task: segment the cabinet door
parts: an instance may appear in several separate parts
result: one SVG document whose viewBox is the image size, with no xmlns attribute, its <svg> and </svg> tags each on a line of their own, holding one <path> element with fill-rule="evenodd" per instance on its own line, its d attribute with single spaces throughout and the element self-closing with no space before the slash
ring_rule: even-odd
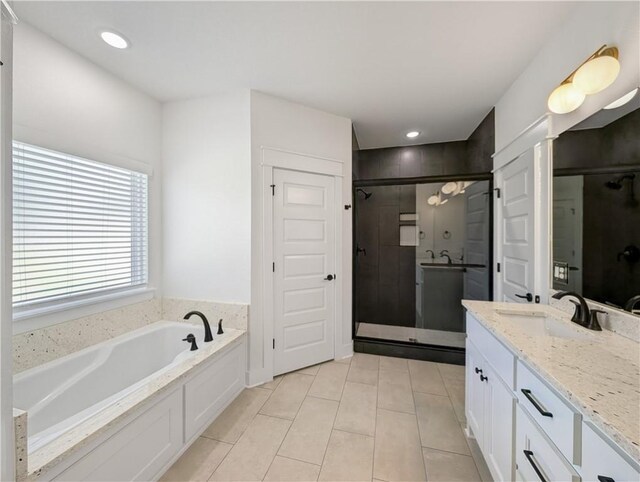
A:
<svg viewBox="0 0 640 482">
<path fill-rule="evenodd" d="M 467 338 L 466 349 L 466 416 L 468 425 L 481 449 L 483 448 L 484 426 L 483 418 L 484 406 L 484 384 L 480 378 L 481 372 L 476 374 L 476 369 L 482 371 L 484 360 L 479 354 L 476 347 Z"/>
<path fill-rule="evenodd" d="M 581 474 L 584 481 L 600 481 L 613 480 L 614 482 L 631 481 L 636 481 L 640 480 L 640 471 L 618 453 L 599 435 L 587 424 L 583 422 L 582 439 L 582 467 Z"/>
<path fill-rule="evenodd" d="M 482 448 L 485 459 L 495 481 L 511 481 L 514 477 L 514 425 L 516 399 L 512 392 L 499 378 L 489 365 L 485 364 L 483 368 L 484 380 L 484 439 Z"/>
</svg>

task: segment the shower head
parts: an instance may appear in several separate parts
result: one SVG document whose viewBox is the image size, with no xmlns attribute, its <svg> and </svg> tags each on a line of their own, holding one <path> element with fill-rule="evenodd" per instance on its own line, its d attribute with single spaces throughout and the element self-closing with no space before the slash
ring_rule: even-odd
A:
<svg viewBox="0 0 640 482">
<path fill-rule="evenodd" d="M 363 194 L 365 200 L 370 198 L 371 197 L 373 193 L 372 192 L 368 192 L 361 188 L 357 188 L 356 191 L 357 192 L 359 192 Z"/>
<path fill-rule="evenodd" d="M 624 175 L 611 181 L 607 181 L 605 184 L 606 187 L 613 190 L 620 190 L 623 186 L 623 182 L 625 179 L 634 180 L 635 178 L 635 174 L 626 174 Z"/>
</svg>

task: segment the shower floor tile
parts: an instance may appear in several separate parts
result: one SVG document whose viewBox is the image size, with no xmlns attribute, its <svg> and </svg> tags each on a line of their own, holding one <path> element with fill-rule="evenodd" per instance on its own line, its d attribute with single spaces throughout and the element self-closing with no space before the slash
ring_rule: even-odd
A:
<svg viewBox="0 0 640 482">
<path fill-rule="evenodd" d="M 330 362 L 286 376 L 257 388 L 245 390 L 219 417 L 231 429 L 222 431 L 219 420 L 170 468 L 163 480 L 269 480 L 276 481 L 329 480 L 336 481 L 371 480 L 490 481 L 488 469 L 474 442 L 465 438 L 463 429 L 464 413 L 464 367 L 436 363 L 409 361 L 373 355 L 356 354 L 351 360 L 341 360 L 344 367 L 336 367 L 336 362 Z"/>
</svg>

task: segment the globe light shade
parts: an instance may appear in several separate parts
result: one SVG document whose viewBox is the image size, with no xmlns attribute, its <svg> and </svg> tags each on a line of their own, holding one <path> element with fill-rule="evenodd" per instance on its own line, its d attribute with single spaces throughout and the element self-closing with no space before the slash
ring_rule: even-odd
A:
<svg viewBox="0 0 640 482">
<path fill-rule="evenodd" d="M 439 202 L 439 198 L 437 195 L 433 195 L 429 197 L 427 201 L 428 204 L 433 206 L 438 204 Z"/>
<path fill-rule="evenodd" d="M 583 64 L 575 73 L 573 77 L 572 82 L 579 91 L 586 95 L 593 95 L 605 89 L 615 81 L 620 71 L 620 64 L 617 58 L 611 55 L 601 55 Z"/>
<path fill-rule="evenodd" d="M 455 182 L 448 182 L 442 187 L 441 191 L 445 194 L 450 194 L 454 192 L 455 191 L 457 187 L 457 183 Z"/>
<path fill-rule="evenodd" d="M 615 101 L 604 107 L 604 109 L 609 110 L 618 108 L 626 104 L 632 100 L 638 92 L 638 88 L 636 88 L 631 91 Z"/>
<path fill-rule="evenodd" d="M 566 82 L 557 87 L 550 95 L 548 99 L 548 106 L 551 112 L 558 114 L 565 114 L 574 111 L 584 102 L 586 95 L 582 91 L 577 89 L 572 82 Z"/>
</svg>

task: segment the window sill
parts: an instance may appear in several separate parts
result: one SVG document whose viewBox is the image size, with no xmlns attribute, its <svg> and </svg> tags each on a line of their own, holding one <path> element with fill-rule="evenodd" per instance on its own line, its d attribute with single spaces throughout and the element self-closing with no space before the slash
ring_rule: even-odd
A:
<svg viewBox="0 0 640 482">
<path fill-rule="evenodd" d="M 40 329 L 57 324 L 88 316 L 140 302 L 152 299 L 155 294 L 156 288 L 144 287 L 135 289 L 91 297 L 66 303 L 59 305 L 23 310 L 13 315 L 13 335 Z"/>
</svg>

